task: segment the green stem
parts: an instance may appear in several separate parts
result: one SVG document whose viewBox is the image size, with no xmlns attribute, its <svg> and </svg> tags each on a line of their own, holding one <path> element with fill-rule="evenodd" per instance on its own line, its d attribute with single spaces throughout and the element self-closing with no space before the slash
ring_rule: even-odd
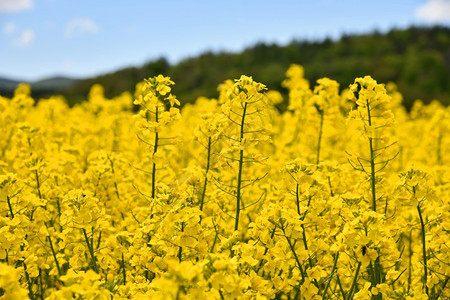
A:
<svg viewBox="0 0 450 300">
<path fill-rule="evenodd" d="M 304 224 L 301 224 L 302 232 L 302 238 L 305 250 L 308 252 L 308 260 L 310 268 L 314 267 L 313 266 L 313 263 L 310 255 L 309 252 L 305 230 Z M 299 198 L 299 185 L 297 182 L 296 189 L 296 197 L 297 211 L 300 217 L 301 221 L 303 221 L 306 216 L 306 211 L 304 215 L 301 215 L 300 211 Z M 311 200 L 311 197 L 309 197 L 307 208 L 309 209 L 310 204 Z"/>
<path fill-rule="evenodd" d="M 305 230 L 304 224 L 301 224 L 302 232 L 302 237 L 305 250 L 308 252 L 308 259 L 310 267 L 311 269 L 314 266 L 312 260 L 311 256 L 310 256 L 308 247 L 307 242 Z"/>
<path fill-rule="evenodd" d="M 372 137 L 369 137 L 370 156 L 371 174 L 371 182 L 372 202 L 372 208 L 376 213 L 376 190 L 375 183 L 376 185 L 375 176 L 375 160 L 373 148 L 373 141 Z M 368 121 L 370 127 L 372 125 L 371 118 L 369 101 L 367 99 L 367 103 Z"/>
<path fill-rule="evenodd" d="M 10 197 L 8 196 L 6 196 L 9 209 L 11 215 L 11 219 L 14 219 L 14 215 L 12 207 L 10 200 Z"/>
<path fill-rule="evenodd" d="M 101 232 L 100 230 L 97 242 L 97 246 L 96 248 L 97 250 L 100 246 L 102 234 L 102 230 Z"/>
<path fill-rule="evenodd" d="M 316 164 L 319 164 L 320 160 L 320 155 L 321 143 L 323 131 L 324 113 L 324 111 L 323 110 L 319 110 L 320 116 L 321 116 L 320 123 L 319 134 L 318 138 L 318 142 L 316 158 Z"/>
<path fill-rule="evenodd" d="M 115 192 L 118 199 L 120 202 L 120 195 L 119 194 L 117 182 L 114 180 L 114 182 Z"/>
<path fill-rule="evenodd" d="M 420 207 L 420 205 L 417 205 L 417 208 L 420 220 L 421 226 L 422 249 L 422 250 L 424 270 L 423 283 L 427 295 L 429 295 L 429 293 L 427 283 L 427 261 L 426 248 L 425 231 L 425 227 L 423 218 L 422 213 Z"/>
<path fill-rule="evenodd" d="M 99 273 L 98 267 L 97 265 L 95 256 L 93 248 L 90 242 L 89 243 L 89 238 L 88 238 L 86 230 L 83 227 L 82 231 L 84 235 L 86 244 L 87 244 L 91 258 L 92 263 L 94 271 L 97 273 Z"/>
<path fill-rule="evenodd" d="M 32 285 L 29 275 L 27 271 L 27 267 L 24 261 L 23 264 L 25 275 L 27 282 L 29 292 L 29 296 L 31 300 L 33 300 L 35 299 L 34 294 L 32 290 Z"/>
<path fill-rule="evenodd" d="M 376 282 L 375 286 L 380 283 L 383 283 L 384 279 L 383 280 L 384 276 L 382 272 L 382 268 L 381 266 L 379 253 L 378 251 L 378 255 L 376 259 L 374 264 L 375 266 L 375 276 Z M 382 295 L 380 294 L 379 294 L 374 297 L 376 299 L 381 299 Z"/>
<path fill-rule="evenodd" d="M 293 245 L 291 242 L 291 241 L 286 235 L 284 228 L 282 227 L 283 234 L 285 237 L 287 241 L 291 251 L 292 252 L 297 264 L 301 274 L 302 278 L 301 284 L 302 283 L 305 281 L 306 276 L 303 269 L 299 259 L 296 253 Z"/>
<path fill-rule="evenodd" d="M 175 300 L 179 300 L 180 299 L 181 291 L 181 287 L 178 287 L 178 289 L 176 295 Z"/>
<path fill-rule="evenodd" d="M 408 265 L 409 263 L 408 274 L 408 287 L 407 292 L 409 293 L 411 285 L 412 277 L 412 230 L 414 229 L 412 229 L 409 234 L 409 260 Z"/>
<path fill-rule="evenodd" d="M 450 278 L 450 276 L 447 276 L 445 281 L 444 281 L 443 285 L 441 289 L 436 295 L 435 299 L 438 300 L 436 299 L 440 299 L 440 296 L 445 289 L 446 286 Z"/>
<path fill-rule="evenodd" d="M 201 197 L 200 205 L 200 209 L 201 211 L 203 210 L 205 195 L 206 195 L 206 191 L 208 179 L 208 174 L 210 167 L 211 146 L 211 137 L 209 137 L 208 140 L 207 159 L 207 164 L 205 174 L 204 184 Z"/>
<path fill-rule="evenodd" d="M 42 275 L 42 271 L 39 267 L 39 284 L 40 296 L 41 300 L 45 299 L 44 298 L 44 293 L 43 282 L 42 278 L 43 274 Z"/>
<path fill-rule="evenodd" d="M 58 217 L 61 218 L 61 208 L 59 200 L 59 198 L 56 199 L 58 213 Z"/>
<path fill-rule="evenodd" d="M 337 252 L 335 256 L 334 263 L 331 271 L 330 276 L 327 282 L 323 292 L 322 294 L 322 298 L 325 298 L 326 294 L 332 279 L 337 266 L 338 256 L 339 258 L 339 252 Z"/>
<path fill-rule="evenodd" d="M 358 262 L 357 268 L 355 273 L 351 287 L 348 294 L 347 300 L 348 300 L 352 299 L 353 295 L 353 292 L 356 286 L 357 281 L 357 277 L 358 277 L 361 265 L 361 262 Z"/>
<path fill-rule="evenodd" d="M 260 259 L 260 261 L 257 268 L 256 269 L 256 273 L 258 273 L 261 268 L 262 268 L 264 263 L 264 259 Z M 274 227 L 274 228 L 271 233 L 270 238 L 273 239 L 277 227 Z M 265 256 L 267 253 L 269 249 L 269 247 L 265 246 L 265 248 L 263 256 Z"/>
<path fill-rule="evenodd" d="M 307 213 L 308 213 L 312 198 L 311 194 L 308 198 L 307 209 L 304 214 L 300 216 L 300 220 L 303 221 L 304 221 L 304 220 L 306 217 Z"/>
<path fill-rule="evenodd" d="M 213 242 L 212 247 L 211 245 L 210 253 L 213 253 L 218 237 L 218 233 L 216 232 Z"/>
<path fill-rule="evenodd" d="M 241 189 L 242 175 L 243 163 L 244 155 L 244 151 L 241 147 L 239 159 L 239 166 L 237 182 L 236 199 L 236 210 L 235 225 L 234 230 L 238 230 L 239 222 L 240 211 L 241 197 Z M 246 112 L 247 106 L 247 101 L 244 105 L 241 123 L 240 128 L 240 138 L 239 142 L 242 143 L 244 136 L 244 129 Z"/>
<path fill-rule="evenodd" d="M 109 162 L 110 160 L 111 171 L 113 176 L 114 182 L 114 186 L 116 195 L 119 201 L 121 200 L 120 197 L 120 196 L 117 183 L 115 178 L 115 174 L 114 163 L 112 159 L 108 156 Z"/>
<path fill-rule="evenodd" d="M 52 254 L 55 261 L 56 266 L 58 271 L 59 276 L 62 276 L 61 268 L 60 267 L 56 254 L 50 235 L 48 236 L 47 237 L 47 238 L 49 242 Z"/>
<path fill-rule="evenodd" d="M 375 163 L 373 147 L 373 142 L 372 138 L 369 138 L 370 154 L 371 174 L 371 182 L 372 202 L 372 210 L 376 212 L 377 211 L 376 204 L 376 187 L 375 168 Z"/>
<path fill-rule="evenodd" d="M 122 252 L 122 267 L 123 281 L 123 285 L 126 285 L 126 272 L 124 259 L 124 255 Z"/>
<path fill-rule="evenodd" d="M 334 197 L 334 194 L 333 189 L 331 183 L 330 176 L 328 176 L 328 182 L 330 189 L 330 193 L 331 197 Z"/>
<path fill-rule="evenodd" d="M 157 163 L 153 162 L 152 169 L 152 198 L 155 198 L 156 194 L 156 164 Z M 153 157 L 156 153 L 158 148 L 158 143 L 159 135 L 158 131 L 155 132 L 154 146 Z M 158 105 L 156 105 L 155 116 L 155 121 L 157 124 L 159 120 L 158 109 Z"/>
<path fill-rule="evenodd" d="M 35 176 L 37 185 L 37 189 L 39 198 L 40 199 L 42 200 L 42 196 L 40 188 L 40 183 L 39 176 L 37 170 L 35 170 Z"/>
<path fill-rule="evenodd" d="M 369 140 L 370 155 L 371 177 L 370 175 L 371 183 L 372 205 L 372 209 L 375 213 L 377 211 L 376 200 L 377 202 L 376 191 L 376 178 L 375 159 L 373 142 L 373 138 L 369 136 L 368 140 Z M 378 256 L 375 261 L 375 268 L 374 272 L 375 274 L 374 278 L 377 284 L 382 282 L 382 278 L 380 262 L 380 257 Z M 372 126 L 372 119 L 370 109 L 370 105 L 368 100 L 366 100 L 367 109 L 368 117 L 368 122 L 369 126 Z"/>
<path fill-rule="evenodd" d="M 377 276 L 373 265 L 372 266 L 372 262 L 370 262 L 369 267 L 368 266 L 371 282 L 371 286 L 376 286 L 378 282 Z"/>
<path fill-rule="evenodd" d="M 343 300 L 346 300 L 346 296 L 343 288 L 341 283 L 339 275 L 337 274 L 336 276 L 337 282 L 341 292 Z"/>
<path fill-rule="evenodd" d="M 180 262 L 182 261 L 182 249 L 184 249 L 180 246 L 179 248 L 178 255 L 177 255 Z M 181 232 L 185 231 L 184 230 L 184 222 L 182 222 L 181 225 Z"/>
</svg>

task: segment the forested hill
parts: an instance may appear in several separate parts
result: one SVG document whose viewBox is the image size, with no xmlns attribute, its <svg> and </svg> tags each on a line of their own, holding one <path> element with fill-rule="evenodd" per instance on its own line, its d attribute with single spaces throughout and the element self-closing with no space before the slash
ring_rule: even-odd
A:
<svg viewBox="0 0 450 300">
<path fill-rule="evenodd" d="M 73 103 L 85 98 L 91 85 L 97 83 L 104 85 L 107 96 L 111 97 L 127 90 L 133 91 L 136 83 L 144 78 L 161 73 L 172 77 L 175 82 L 174 92 L 182 102 L 190 102 L 201 96 L 213 97 L 217 96 L 216 86 L 227 78 L 237 78 L 242 74 L 251 75 L 258 81 L 265 83 L 270 88 L 282 90 L 281 83 L 290 64 L 296 63 L 304 66 L 306 76 L 313 86 L 318 78 L 327 77 L 337 80 L 345 88 L 357 77 L 369 74 L 379 82 L 395 82 L 404 96 L 405 106 L 409 107 L 414 99 L 422 99 L 427 102 L 437 98 L 446 104 L 450 104 L 450 27 L 435 27 L 425 28 L 413 27 L 405 30 L 392 30 L 383 34 L 375 32 L 362 35 L 345 35 L 335 42 L 329 39 L 318 41 L 294 41 L 284 47 L 274 44 L 259 43 L 239 53 L 205 53 L 199 56 L 186 59 L 175 65 L 170 65 L 164 58 L 150 62 L 141 67 L 123 69 L 114 73 L 79 81 L 62 92 Z"/>
</svg>

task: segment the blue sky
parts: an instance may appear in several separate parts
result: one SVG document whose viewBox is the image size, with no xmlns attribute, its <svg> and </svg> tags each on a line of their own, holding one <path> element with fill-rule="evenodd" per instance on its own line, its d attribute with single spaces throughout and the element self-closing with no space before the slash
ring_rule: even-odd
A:
<svg viewBox="0 0 450 300">
<path fill-rule="evenodd" d="M 375 1 L 357 0 L 234 0 L 200 0 L 196 1 L 180 0 L 150 1 L 140 0 L 0 0 L 0 76 L 24 80 L 33 80 L 56 75 L 64 75 L 82 78 L 97 75 L 127 66 L 139 65 L 164 55 L 172 63 L 205 51 L 238 51 L 259 41 L 287 43 L 293 39 L 322 39 L 326 37 L 336 38 L 345 33 L 361 33 L 377 29 L 383 32 L 393 27 L 405 27 L 413 24 L 420 25 L 442 24 L 450 26 L 450 0 L 379 0 Z"/>
</svg>

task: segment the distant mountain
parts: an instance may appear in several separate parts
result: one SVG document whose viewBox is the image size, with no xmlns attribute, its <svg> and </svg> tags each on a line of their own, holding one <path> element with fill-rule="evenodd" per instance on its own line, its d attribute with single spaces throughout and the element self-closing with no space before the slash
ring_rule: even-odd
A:
<svg viewBox="0 0 450 300">
<path fill-rule="evenodd" d="M 0 77 L 0 94 L 1 96 L 1 91 L 10 91 L 15 89 L 16 87 L 21 81 L 4 78 Z"/>
<path fill-rule="evenodd" d="M 80 80 L 62 76 L 54 76 L 56 77 L 47 78 L 40 80 L 32 82 L 28 82 L 23 80 L 13 80 L 5 78 L 0 78 L 0 94 L 8 97 L 12 96 L 14 91 L 18 84 L 22 82 L 29 83 L 31 87 L 33 95 L 37 98 L 54 94 L 59 93 L 67 89 L 72 86 Z"/>
<path fill-rule="evenodd" d="M 55 77 L 47 78 L 42 80 L 36 81 L 31 83 L 32 87 L 32 89 L 41 90 L 56 91 L 60 91 L 68 88 L 76 83 L 81 80 L 61 76 L 57 76 Z"/>
</svg>

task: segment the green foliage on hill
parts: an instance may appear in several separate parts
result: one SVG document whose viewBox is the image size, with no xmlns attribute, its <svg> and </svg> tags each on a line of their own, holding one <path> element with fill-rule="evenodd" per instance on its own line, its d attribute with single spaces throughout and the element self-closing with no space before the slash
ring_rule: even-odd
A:
<svg viewBox="0 0 450 300">
<path fill-rule="evenodd" d="M 174 90 L 182 101 L 191 101 L 201 95 L 213 97 L 218 93 L 214 90 L 217 84 L 228 78 L 238 78 L 240 74 L 253 75 L 256 81 L 264 82 L 270 88 L 281 90 L 281 83 L 284 78 L 284 74 L 290 64 L 297 63 L 304 66 L 306 76 L 314 86 L 316 80 L 322 77 L 328 77 L 336 80 L 342 84 L 341 88 L 346 88 L 355 78 L 369 74 L 378 81 L 386 83 L 392 81 L 397 84 L 404 97 L 405 106 L 409 108 L 415 99 L 422 99 L 426 102 L 437 98 L 446 104 L 450 104 L 450 28 L 434 27 L 432 28 L 410 28 L 406 30 L 393 30 L 385 34 L 376 33 L 354 36 L 344 36 L 339 40 L 334 42 L 328 39 L 320 42 L 294 41 L 286 46 L 260 43 L 237 54 L 223 53 L 219 54 L 207 53 L 195 58 L 186 60 L 168 70 L 167 74 L 172 77 L 176 83 Z"/>
<path fill-rule="evenodd" d="M 335 41 L 328 39 L 321 41 L 294 41 L 284 47 L 274 44 L 259 43 L 239 53 L 205 53 L 199 56 L 186 59 L 175 65 L 171 65 L 163 58 L 148 63 L 141 67 L 128 68 L 97 77 L 79 81 L 62 91 L 71 104 L 84 100 L 91 86 L 95 83 L 101 83 L 105 88 L 106 96 L 111 97 L 126 91 L 133 92 L 136 83 L 143 79 L 160 73 L 172 77 L 176 84 L 173 90 L 182 103 L 191 102 L 200 96 L 216 97 L 218 85 L 226 79 L 238 78 L 242 74 L 253 76 L 256 80 L 267 84 L 269 88 L 283 91 L 281 83 L 290 64 L 296 63 L 304 66 L 306 76 L 314 86 L 316 80 L 322 77 L 328 77 L 342 83 L 341 89 L 346 88 L 357 77 L 369 74 L 379 82 L 395 82 L 403 95 L 405 107 L 410 107 L 415 99 L 423 99 L 425 103 L 437 98 L 446 105 L 450 105 L 450 27 L 413 27 L 404 30 L 393 30 L 382 34 L 377 32 L 361 35 L 346 35 Z"/>
</svg>

